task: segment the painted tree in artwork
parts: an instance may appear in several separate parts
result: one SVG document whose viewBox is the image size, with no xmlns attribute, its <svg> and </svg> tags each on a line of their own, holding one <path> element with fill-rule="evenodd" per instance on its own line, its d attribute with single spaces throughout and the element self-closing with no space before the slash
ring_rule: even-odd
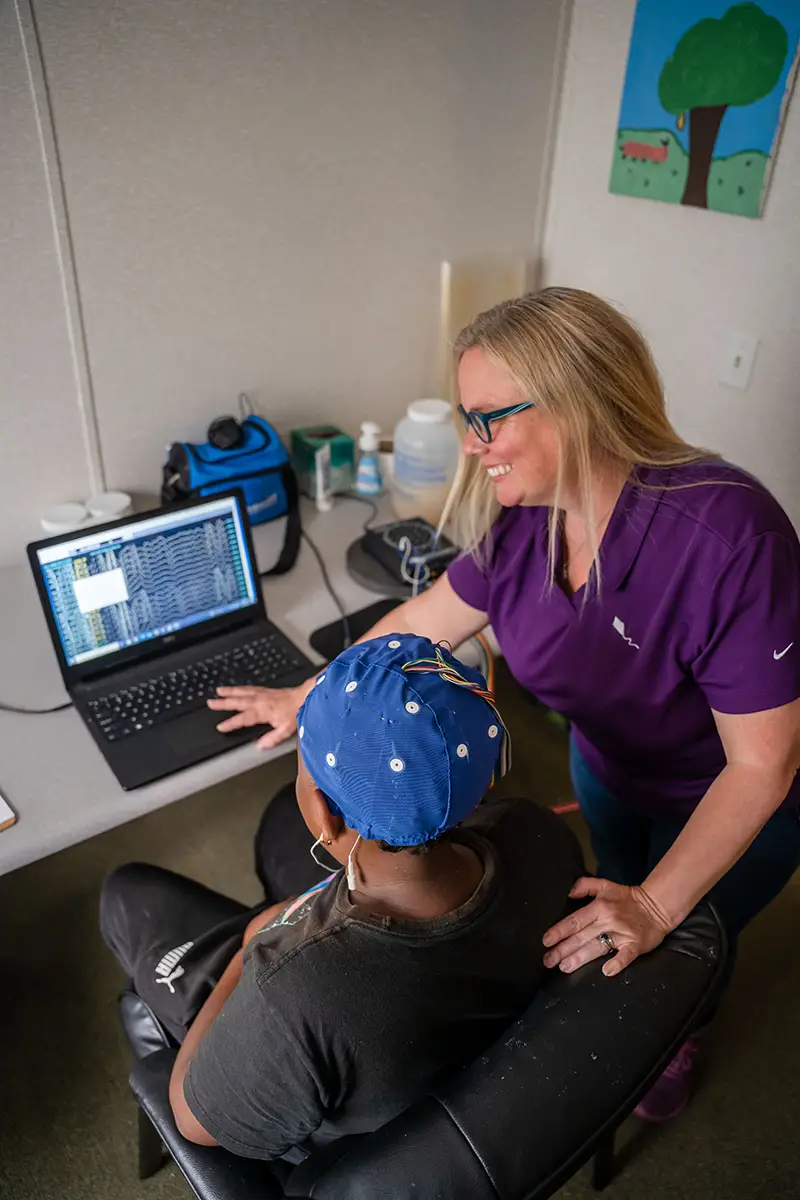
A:
<svg viewBox="0 0 800 1200">
<path fill-rule="evenodd" d="M 684 129 L 688 113 L 689 149 L 689 169 L 681 203 L 707 208 L 707 188 L 709 169 L 721 122 L 728 106 L 747 106 L 769 94 L 778 82 L 788 50 L 788 36 L 780 21 L 768 15 L 755 3 L 742 3 L 732 6 L 721 19 L 702 19 L 685 33 L 661 71 L 658 88 L 660 103 L 666 111 L 677 115 L 677 129 Z"/>
</svg>

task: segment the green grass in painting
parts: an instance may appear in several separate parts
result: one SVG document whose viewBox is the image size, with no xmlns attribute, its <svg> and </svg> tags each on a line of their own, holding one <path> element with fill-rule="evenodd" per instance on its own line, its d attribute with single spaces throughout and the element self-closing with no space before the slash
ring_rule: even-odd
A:
<svg viewBox="0 0 800 1200">
<path fill-rule="evenodd" d="M 670 130 L 619 129 L 617 136 L 609 187 L 613 193 L 680 204 L 688 171 L 688 155 Z M 708 186 L 708 205 L 710 209 L 757 218 L 768 156 L 759 151 L 744 151 L 729 157 L 712 160 Z M 627 142 L 653 147 L 660 153 L 667 149 L 664 162 L 654 162 L 643 155 L 623 154 L 623 148 Z"/>
<path fill-rule="evenodd" d="M 748 217 L 758 217 L 760 200 L 765 172 L 770 158 L 761 151 L 744 151 L 726 158 L 713 159 L 709 173 L 708 194 L 708 206 L 712 209 Z"/>
</svg>

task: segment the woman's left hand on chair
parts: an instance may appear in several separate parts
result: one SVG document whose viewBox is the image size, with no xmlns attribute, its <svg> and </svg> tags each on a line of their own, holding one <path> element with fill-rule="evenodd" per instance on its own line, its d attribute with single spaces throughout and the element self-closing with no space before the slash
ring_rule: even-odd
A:
<svg viewBox="0 0 800 1200">
<path fill-rule="evenodd" d="M 587 963 L 610 953 L 609 945 L 600 935 L 608 935 L 616 952 L 603 968 L 605 976 L 617 975 L 641 954 L 646 953 L 658 946 L 673 927 L 669 920 L 643 888 L 620 885 L 604 879 L 581 877 L 569 892 L 572 899 L 594 897 L 591 902 L 550 928 L 542 939 L 548 950 L 544 957 L 545 967 L 558 967 L 567 974 Z"/>
</svg>

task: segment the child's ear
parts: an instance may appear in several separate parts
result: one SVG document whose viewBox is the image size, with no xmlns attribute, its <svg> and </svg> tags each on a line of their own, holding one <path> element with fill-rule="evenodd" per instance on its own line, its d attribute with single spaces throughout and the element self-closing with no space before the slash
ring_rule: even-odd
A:
<svg viewBox="0 0 800 1200">
<path fill-rule="evenodd" d="M 340 816 L 332 814 L 326 799 L 321 790 L 312 783 L 309 787 L 305 789 L 301 809 L 305 822 L 315 839 L 321 838 L 322 842 L 329 844 L 336 840 L 346 828 L 344 821 Z"/>
<path fill-rule="evenodd" d="M 301 814 L 314 839 L 321 838 L 322 842 L 330 843 L 340 836 L 346 825 L 341 817 L 332 814 L 322 791 L 317 787 L 306 766 L 301 754 L 298 754 L 298 773 L 296 783 L 296 795 Z"/>
<path fill-rule="evenodd" d="M 310 798 L 310 811 L 315 820 L 317 829 L 323 834 L 323 842 L 333 841 L 337 839 L 345 828 L 345 824 L 341 817 L 331 812 L 323 792 L 314 785 Z"/>
</svg>

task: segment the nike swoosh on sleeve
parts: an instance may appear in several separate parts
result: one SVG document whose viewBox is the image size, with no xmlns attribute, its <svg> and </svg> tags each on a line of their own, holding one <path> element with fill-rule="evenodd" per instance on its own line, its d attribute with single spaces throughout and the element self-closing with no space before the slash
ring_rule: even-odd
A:
<svg viewBox="0 0 800 1200">
<path fill-rule="evenodd" d="M 773 651 L 773 657 L 775 661 L 782 659 L 787 652 L 791 649 L 795 642 L 791 642 L 782 652 Z"/>
</svg>

